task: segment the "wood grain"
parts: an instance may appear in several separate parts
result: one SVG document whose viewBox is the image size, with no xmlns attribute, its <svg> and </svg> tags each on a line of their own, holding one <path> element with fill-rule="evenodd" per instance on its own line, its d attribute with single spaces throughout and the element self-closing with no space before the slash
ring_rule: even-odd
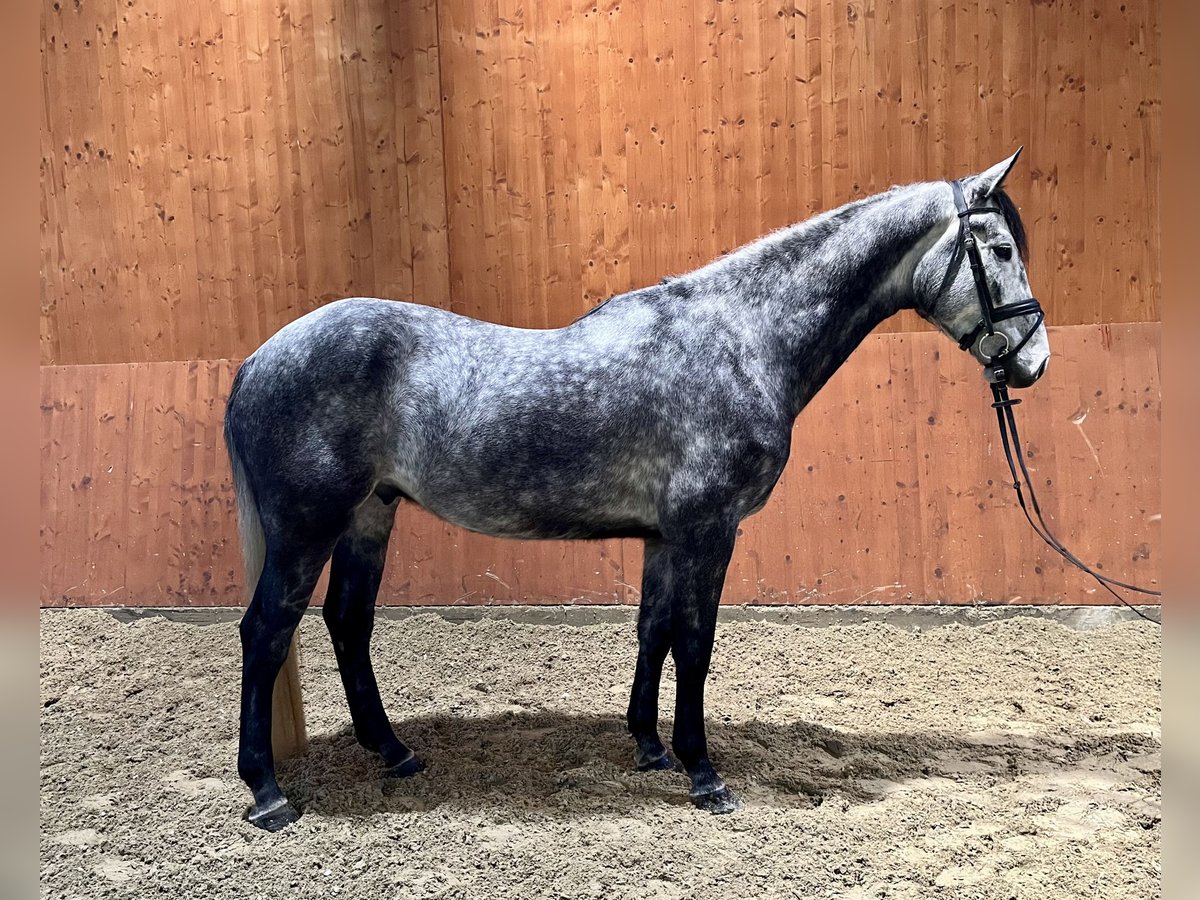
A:
<svg viewBox="0 0 1200 900">
<path fill-rule="evenodd" d="M 1035 538 L 1013 501 L 988 394 L 975 364 L 939 334 L 870 336 L 797 420 L 790 463 L 765 510 L 745 522 L 724 597 L 731 603 L 1108 603 L 1088 578 L 1069 569 Z M 239 605 L 244 601 L 231 482 L 221 438 L 221 414 L 236 365 L 228 361 L 45 367 L 42 372 L 43 515 L 42 538 L 43 605 Z M 1148 324 L 1054 327 L 1050 369 L 1017 410 L 1038 495 L 1055 532 L 1083 559 L 1115 577 L 1153 586 L 1160 574 L 1160 325 Z M 637 602 L 642 548 L 635 542 L 517 542 L 470 534 L 409 505 L 398 516 L 380 601 L 393 604 L 584 603 Z"/>
<path fill-rule="evenodd" d="M 43 80 L 47 98 L 42 135 L 43 234 L 42 362 L 93 363 L 243 356 L 286 322 L 328 300 L 357 293 L 418 297 L 435 305 L 449 302 L 436 11 L 433 0 L 308 0 L 277 5 L 228 0 L 202 4 L 133 0 L 120 4 L 55 3 L 43 13 Z"/>
<path fill-rule="evenodd" d="M 897 183 L 963 175 L 1027 146 L 1011 186 L 1032 233 L 1031 277 L 1053 323 L 1141 322 L 1159 319 L 1159 3 L 1001 0 L 961 5 L 940 0 L 665 3 L 487 0 L 307 0 L 277 5 L 230 0 L 201 4 L 132 0 L 122 4 L 55 3 L 44 9 L 42 43 L 45 120 L 42 133 L 42 362 L 60 365 L 243 357 L 286 322 L 330 299 L 358 294 L 417 300 L 513 325 L 558 326 L 612 295 L 690 268 L 765 232 Z M 923 330 L 923 322 L 905 313 L 882 330 Z"/>
</svg>

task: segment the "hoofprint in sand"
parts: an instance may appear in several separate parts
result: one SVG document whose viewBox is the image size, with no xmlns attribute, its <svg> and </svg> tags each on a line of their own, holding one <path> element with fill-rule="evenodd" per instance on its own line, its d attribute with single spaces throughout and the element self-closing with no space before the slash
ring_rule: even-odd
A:
<svg viewBox="0 0 1200 900">
<path fill-rule="evenodd" d="M 976 627 L 952 625 L 915 633 L 876 623 L 822 628 L 760 623 L 721 624 L 707 693 L 711 747 L 727 780 L 747 801 L 742 813 L 714 818 L 691 807 L 679 773 L 635 773 L 623 719 L 637 648 L 632 625 L 539 626 L 492 620 L 454 624 L 431 615 L 377 623 L 373 648 L 384 699 L 397 730 L 429 763 L 425 774 L 383 786 L 374 759 L 355 744 L 330 645 L 318 616 L 304 618 L 303 677 L 312 744 L 306 756 L 283 763 L 280 778 L 305 815 L 279 835 L 261 832 L 241 818 L 250 798 L 235 771 L 240 646 L 235 624 L 182 625 L 155 618 L 124 625 L 105 612 L 54 610 L 41 618 L 41 888 L 43 897 L 414 897 L 648 897 L 1143 898 L 1159 896 L 1160 746 L 1160 641 L 1158 628 L 1142 621 L 1078 632 L 1045 621 L 1019 618 Z M 661 707 L 668 716 L 673 704 L 669 668 Z"/>
</svg>

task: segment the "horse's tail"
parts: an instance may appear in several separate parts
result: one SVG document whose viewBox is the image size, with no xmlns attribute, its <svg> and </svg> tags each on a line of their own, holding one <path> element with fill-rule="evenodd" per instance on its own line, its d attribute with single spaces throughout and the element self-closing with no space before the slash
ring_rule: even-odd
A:
<svg viewBox="0 0 1200 900">
<path fill-rule="evenodd" d="M 224 432 L 227 449 L 230 459 L 237 505 L 239 534 L 244 565 L 247 602 L 252 600 L 263 569 L 265 554 L 265 537 L 254 493 L 239 450 L 234 421 L 235 413 L 235 402 L 245 371 L 244 364 L 235 377 L 226 409 L 224 423 Z"/>
</svg>

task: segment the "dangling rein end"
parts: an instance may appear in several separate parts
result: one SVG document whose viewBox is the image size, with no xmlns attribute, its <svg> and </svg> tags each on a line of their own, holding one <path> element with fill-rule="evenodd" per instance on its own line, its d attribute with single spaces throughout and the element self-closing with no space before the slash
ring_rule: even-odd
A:
<svg viewBox="0 0 1200 900">
<path fill-rule="evenodd" d="M 998 366 L 988 370 L 988 378 L 994 399 L 992 406 L 995 410 L 1007 463 L 1013 480 L 1012 485 L 1023 513 L 1037 535 L 1052 549 L 1069 563 L 1092 577 L 1116 599 L 1141 618 L 1161 626 L 1161 621 L 1145 614 L 1113 590 L 1114 586 L 1145 595 L 1161 597 L 1161 592 L 1129 584 L 1101 575 L 1090 568 L 1069 550 L 1053 535 L 1043 517 L 1024 458 L 1012 408 L 1023 401 L 1008 397 L 1005 370 Z M 1026 502 L 1023 486 L 1028 489 L 1033 515 Z M 1023 476 L 1018 474 L 1018 465 Z"/>
</svg>

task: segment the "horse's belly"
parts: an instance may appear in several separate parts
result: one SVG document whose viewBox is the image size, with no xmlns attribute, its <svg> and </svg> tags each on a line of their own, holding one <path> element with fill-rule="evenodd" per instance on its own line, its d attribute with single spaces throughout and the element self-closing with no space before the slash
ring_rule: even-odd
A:
<svg viewBox="0 0 1200 900">
<path fill-rule="evenodd" d="M 496 510 L 476 507 L 466 508 L 457 505 L 423 504 L 424 507 L 441 519 L 469 530 L 497 537 L 524 539 L 589 539 L 649 536 L 657 533 L 656 525 L 646 517 L 623 516 L 602 514 L 582 515 L 574 511 L 558 512 L 551 508 L 535 513 L 519 510 Z"/>
<path fill-rule="evenodd" d="M 657 523 L 651 505 L 628 496 L 579 493 L 557 496 L 528 488 L 510 491 L 486 487 L 475 490 L 450 489 L 415 491 L 409 494 L 414 500 L 441 519 L 472 531 L 499 537 L 526 539 L 583 539 L 650 535 L 656 533 Z"/>
</svg>

